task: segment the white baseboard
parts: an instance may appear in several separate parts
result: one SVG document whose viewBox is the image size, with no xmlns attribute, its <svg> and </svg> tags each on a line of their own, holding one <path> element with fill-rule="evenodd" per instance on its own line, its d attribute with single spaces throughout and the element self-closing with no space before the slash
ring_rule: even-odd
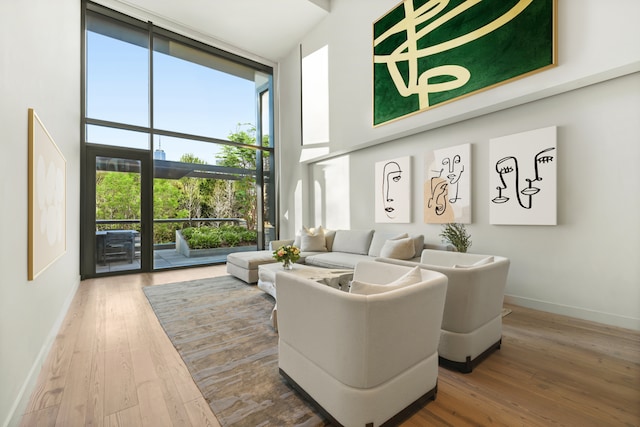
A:
<svg viewBox="0 0 640 427">
<path fill-rule="evenodd" d="M 6 427 L 17 427 L 20 425 L 23 415 L 35 386 L 42 367 L 43 366 L 57 336 L 79 286 L 80 280 L 78 279 L 64 302 L 59 314 L 41 348 L 12 406 L 6 419 L 1 426 Z"/>
<path fill-rule="evenodd" d="M 640 331 L 640 318 L 629 317 L 611 313 L 600 312 L 579 307 L 570 306 L 522 297 L 510 295 L 505 295 L 504 300 L 507 303 L 533 309 L 595 322 L 613 326 L 636 330 Z"/>
</svg>

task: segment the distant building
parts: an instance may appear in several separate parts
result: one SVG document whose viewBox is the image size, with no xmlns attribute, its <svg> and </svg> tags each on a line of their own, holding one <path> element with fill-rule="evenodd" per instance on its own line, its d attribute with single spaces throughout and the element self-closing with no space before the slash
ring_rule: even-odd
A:
<svg viewBox="0 0 640 427">
<path fill-rule="evenodd" d="M 164 150 L 163 151 L 161 147 L 161 143 L 160 141 L 159 146 L 154 152 L 154 160 L 166 160 L 166 154 Z"/>
<path fill-rule="evenodd" d="M 160 149 L 156 149 L 154 152 L 154 160 L 164 160 L 166 159 L 166 155 L 164 150 Z"/>
</svg>

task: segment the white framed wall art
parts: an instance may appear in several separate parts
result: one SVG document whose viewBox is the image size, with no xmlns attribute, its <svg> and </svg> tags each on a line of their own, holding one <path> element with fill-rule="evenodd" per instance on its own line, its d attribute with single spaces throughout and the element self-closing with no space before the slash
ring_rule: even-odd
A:
<svg viewBox="0 0 640 427">
<path fill-rule="evenodd" d="M 456 222 L 467 224 L 471 223 L 471 144 L 464 144 L 451 147 L 429 151 L 425 157 L 424 208 L 424 222 L 439 224 Z"/>
<path fill-rule="evenodd" d="M 398 158 L 375 163 L 375 223 L 411 223 L 411 156 Z"/>
<path fill-rule="evenodd" d="M 490 143 L 490 187 L 489 191 L 490 217 L 490 224 L 549 225 L 557 225 L 557 127 L 553 126 L 492 139 Z"/>
</svg>

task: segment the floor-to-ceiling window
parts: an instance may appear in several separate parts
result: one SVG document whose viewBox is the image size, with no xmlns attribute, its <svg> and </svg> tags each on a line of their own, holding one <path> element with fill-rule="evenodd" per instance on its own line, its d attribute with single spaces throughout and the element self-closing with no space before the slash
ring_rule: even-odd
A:
<svg viewBox="0 0 640 427">
<path fill-rule="evenodd" d="M 272 68 L 237 56 L 88 2 L 84 2 L 82 144 L 82 248 L 81 273 L 83 277 L 126 271 L 144 271 L 222 262 L 230 251 L 262 249 L 274 235 L 275 214 Z"/>
</svg>

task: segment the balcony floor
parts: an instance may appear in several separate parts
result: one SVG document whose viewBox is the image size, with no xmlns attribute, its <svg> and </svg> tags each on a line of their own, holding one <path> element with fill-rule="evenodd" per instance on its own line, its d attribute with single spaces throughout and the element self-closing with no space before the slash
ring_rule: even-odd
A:
<svg viewBox="0 0 640 427">
<path fill-rule="evenodd" d="M 154 252 L 154 269 L 159 270 L 178 267 L 195 266 L 222 263 L 226 263 L 226 254 L 214 256 L 191 257 L 187 257 L 179 253 L 174 249 L 156 249 Z M 139 270 L 141 265 L 138 252 L 132 264 L 126 260 L 117 260 L 109 261 L 104 265 L 96 265 L 96 273 L 99 274 L 122 271 Z M 230 250 L 229 253 L 234 252 Z"/>
</svg>

